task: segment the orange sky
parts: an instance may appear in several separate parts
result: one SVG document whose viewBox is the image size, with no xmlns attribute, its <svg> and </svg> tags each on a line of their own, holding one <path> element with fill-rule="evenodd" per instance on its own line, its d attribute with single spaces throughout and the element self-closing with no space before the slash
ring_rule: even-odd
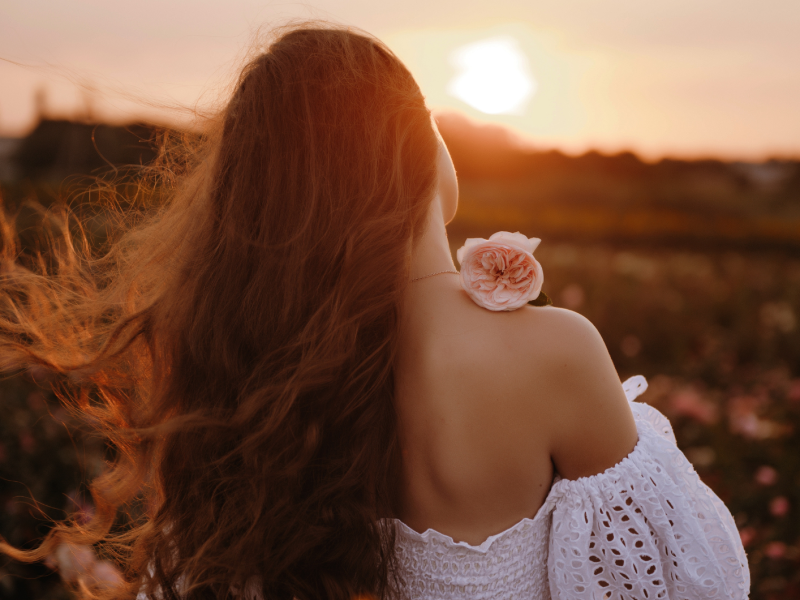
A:
<svg viewBox="0 0 800 600">
<path fill-rule="evenodd" d="M 131 115 L 170 120 L 182 115 L 164 106 L 207 106 L 222 100 L 257 28 L 293 17 L 321 17 L 364 28 L 384 39 L 410 65 L 432 107 L 457 109 L 475 118 L 508 125 L 538 145 L 579 152 L 591 147 L 609 151 L 632 149 L 647 157 L 717 155 L 730 158 L 759 159 L 772 155 L 800 157 L 800 3 L 795 0 L 602 0 L 537 1 L 533 0 L 405 0 L 401 3 L 370 0 L 317 0 L 304 4 L 234 0 L 142 0 L 134 4 L 93 0 L 30 0 L 0 3 L 0 58 L 29 65 L 24 67 L 0 61 L 0 135 L 20 135 L 34 123 L 36 88 L 47 90 L 46 109 L 52 113 L 74 112 L 88 106 L 101 118 L 119 119 Z M 522 101 L 505 102 L 519 91 Z M 488 114 L 471 104 L 500 113 Z"/>
</svg>

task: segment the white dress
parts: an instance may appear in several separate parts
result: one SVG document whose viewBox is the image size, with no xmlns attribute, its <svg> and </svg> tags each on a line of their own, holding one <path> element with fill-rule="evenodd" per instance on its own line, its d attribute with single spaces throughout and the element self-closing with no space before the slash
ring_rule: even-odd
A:
<svg viewBox="0 0 800 600">
<path fill-rule="evenodd" d="M 702 481 L 678 447 L 670 423 L 657 409 L 632 401 L 647 388 L 643 377 L 634 377 L 623 383 L 640 436 L 633 451 L 615 466 L 599 474 L 574 480 L 556 478 L 542 507 L 532 519 L 525 519 L 475 547 L 430 529 L 420 535 L 396 519 L 398 568 L 405 583 L 404 596 L 411 600 L 568 600 L 692 600 L 747 599 L 751 582 L 747 560 L 734 520 L 725 505 Z"/>
</svg>

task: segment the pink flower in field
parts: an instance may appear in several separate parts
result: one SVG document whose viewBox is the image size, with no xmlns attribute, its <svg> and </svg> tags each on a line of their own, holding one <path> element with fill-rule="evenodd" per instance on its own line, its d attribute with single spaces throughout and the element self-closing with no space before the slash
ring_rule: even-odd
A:
<svg viewBox="0 0 800 600">
<path fill-rule="evenodd" d="M 755 538 L 757 534 L 757 530 L 752 526 L 748 526 L 739 531 L 741 540 L 743 546 L 746 547 L 752 543 Z"/>
<path fill-rule="evenodd" d="M 758 417 L 757 410 L 765 404 L 763 400 L 753 396 L 741 396 L 730 399 L 728 406 L 729 429 L 732 433 L 741 435 L 746 438 L 760 440 L 781 437 L 790 434 L 793 430 L 792 424 L 781 423 Z"/>
<path fill-rule="evenodd" d="M 96 557 L 91 547 L 82 545 L 66 544 L 60 544 L 54 553 L 44 562 L 50 567 L 58 570 L 61 577 L 64 581 L 71 582 L 77 581 L 81 577 L 91 570 L 96 560 Z"/>
<path fill-rule="evenodd" d="M 95 513 L 94 505 L 90 502 L 86 501 L 85 497 L 76 490 L 72 490 L 67 496 L 67 499 L 72 503 L 72 515 L 80 524 L 88 523 L 93 517 Z"/>
<path fill-rule="evenodd" d="M 70 544 L 62 544 L 57 547 L 56 551 L 44 561 L 47 566 L 58 571 L 62 579 L 67 582 L 82 582 L 90 586 L 107 588 L 121 585 L 124 580 L 120 571 L 112 562 L 104 560 L 98 560 L 94 551 L 90 546 Z"/>
<path fill-rule="evenodd" d="M 96 562 L 88 576 L 90 583 L 103 587 L 116 587 L 122 584 L 124 580 L 120 571 L 111 561 L 102 560 Z"/>
<path fill-rule="evenodd" d="M 464 246 L 457 251 L 457 258 L 461 266 L 461 283 L 463 288 L 477 305 L 493 311 L 510 311 L 518 309 L 538 296 L 542 288 L 543 274 L 541 266 L 532 254 L 541 240 L 537 238 L 529 238 L 519 233 L 499 232 L 492 235 L 488 240 L 480 238 L 468 238 Z"/>
<path fill-rule="evenodd" d="M 702 396 L 696 389 L 691 387 L 680 390 L 671 397 L 671 407 L 677 414 L 688 416 L 704 424 L 709 425 L 716 423 L 718 419 L 718 415 L 717 406 L 707 399 Z"/>
<path fill-rule="evenodd" d="M 800 402 L 800 378 L 791 381 L 789 387 L 787 394 L 787 399 L 792 402 Z"/>
<path fill-rule="evenodd" d="M 776 484 L 778 477 L 778 473 L 772 466 L 762 465 L 756 472 L 754 478 L 757 483 L 764 486 L 770 486 Z"/>
<path fill-rule="evenodd" d="M 764 554 L 769 558 L 775 560 L 783 558 L 786 553 L 787 548 L 783 542 L 778 541 L 774 541 L 767 544 L 764 549 Z"/>
<path fill-rule="evenodd" d="M 782 517 L 789 513 L 790 507 L 788 499 L 784 496 L 779 496 L 774 498 L 770 503 L 769 509 L 771 514 L 776 517 Z"/>
</svg>

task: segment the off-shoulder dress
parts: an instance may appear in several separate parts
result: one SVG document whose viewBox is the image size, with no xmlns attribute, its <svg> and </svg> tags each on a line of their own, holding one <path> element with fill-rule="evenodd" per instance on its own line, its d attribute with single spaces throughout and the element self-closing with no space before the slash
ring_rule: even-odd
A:
<svg viewBox="0 0 800 600">
<path fill-rule="evenodd" d="M 415 600 L 655 600 L 746 599 L 749 593 L 750 577 L 746 555 L 731 513 L 713 491 L 704 484 L 678 446 L 668 419 L 653 407 L 634 401 L 648 385 L 639 375 L 623 383 L 638 429 L 638 442 L 629 455 L 613 467 L 597 475 L 571 480 L 556 477 L 543 505 L 533 518 L 528 518 L 474 546 L 430 529 L 420 534 L 396 519 L 398 566 L 404 584 L 404 597 Z"/>
</svg>

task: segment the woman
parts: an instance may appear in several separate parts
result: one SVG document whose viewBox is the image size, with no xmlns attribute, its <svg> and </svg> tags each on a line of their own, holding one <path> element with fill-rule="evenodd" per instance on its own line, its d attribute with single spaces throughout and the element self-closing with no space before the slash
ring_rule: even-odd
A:
<svg viewBox="0 0 800 600">
<path fill-rule="evenodd" d="M 98 544 L 124 568 L 126 586 L 88 590 L 105 597 L 343 599 L 366 595 L 382 598 L 745 598 L 750 584 L 746 561 L 731 515 L 691 470 L 659 413 L 628 401 L 599 334 L 583 317 L 563 309 L 526 307 L 510 312 L 491 312 L 473 302 L 458 283 L 444 230 L 457 208 L 457 183 L 452 163 L 412 75 L 384 45 L 369 36 L 334 27 L 307 25 L 286 29 L 244 69 L 232 98 L 165 206 L 117 240 L 106 256 L 89 261 L 70 243 L 56 245 L 49 273 L 19 266 L 9 227 L 5 229 L 0 368 L 64 374 L 61 397 L 98 425 L 117 450 L 117 460 L 92 486 L 97 513 L 90 525 L 59 523 L 36 551 L 2 550 L 20 560 L 42 560 L 66 544 Z M 116 516 L 133 505 L 146 507 L 125 529 L 114 525 Z"/>
</svg>

